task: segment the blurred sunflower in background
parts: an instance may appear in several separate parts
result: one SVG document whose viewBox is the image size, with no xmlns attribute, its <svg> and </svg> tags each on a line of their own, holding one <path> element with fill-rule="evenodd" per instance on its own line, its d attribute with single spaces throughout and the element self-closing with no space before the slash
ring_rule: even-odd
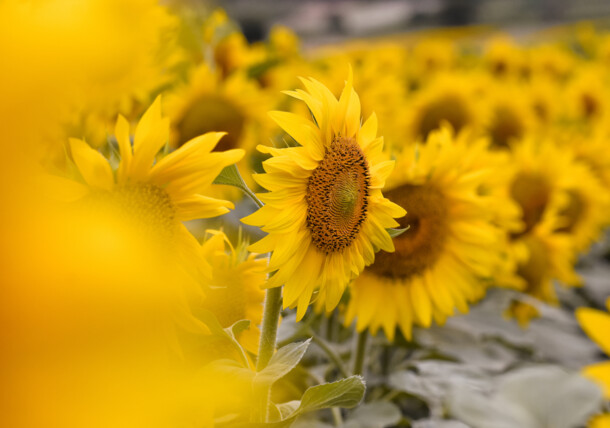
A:
<svg viewBox="0 0 610 428">
<path fill-rule="evenodd" d="M 255 355 L 257 351 L 260 334 L 259 326 L 262 322 L 264 293 L 263 286 L 266 280 L 265 270 L 267 263 L 265 259 L 257 258 L 255 254 L 248 253 L 246 249 L 247 244 L 243 241 L 239 242 L 237 248 L 233 246 L 226 235 L 220 231 L 208 230 L 200 250 L 201 262 L 205 265 L 203 269 L 206 273 L 205 288 L 205 298 L 200 308 L 209 311 L 214 314 L 222 327 L 227 328 L 241 320 L 249 320 L 251 323 L 247 330 L 241 332 L 238 339 L 245 349 Z M 219 349 L 206 349 L 206 358 Z"/>
<path fill-rule="evenodd" d="M 457 134 L 463 130 L 480 128 L 488 114 L 486 109 L 481 105 L 480 88 L 476 78 L 472 76 L 453 73 L 439 75 L 414 94 L 403 110 L 406 117 L 404 121 L 407 125 L 407 129 L 404 134 L 408 142 L 418 141 L 425 142 L 432 131 L 439 129 L 443 123 L 449 124 Z"/>
<path fill-rule="evenodd" d="M 211 188 L 214 179 L 224 167 L 239 161 L 244 155 L 243 150 L 236 149 L 219 152 L 212 152 L 224 134 L 220 133 L 208 133 L 194 138 L 167 156 L 157 159 L 158 152 L 168 143 L 170 127 L 169 119 L 161 115 L 161 99 L 159 96 L 144 115 L 136 127 L 132 146 L 129 122 L 120 114 L 116 124 L 115 133 L 119 148 L 120 160 L 115 170 L 104 156 L 81 140 L 75 139 L 70 140 L 70 152 L 78 173 L 74 179 L 57 177 L 52 180 L 53 190 L 64 199 L 74 201 L 87 209 L 108 209 L 132 223 L 135 229 L 156 234 L 162 239 L 174 240 L 191 237 L 181 223 L 192 219 L 214 217 L 228 212 L 233 206 L 232 202 L 212 198 L 204 194 Z"/>
<path fill-rule="evenodd" d="M 241 221 L 247 224 L 260 226 L 268 235 L 248 248 L 257 253 L 272 252 L 268 270 L 274 273 L 266 287 L 284 286 L 283 307 L 297 307 L 297 319 L 302 319 L 315 291 L 328 312 L 336 307 L 348 282 L 374 261 L 374 253 L 380 249 L 390 252 L 395 248 L 386 229 L 399 226 L 394 219 L 405 214 L 405 210 L 383 197 L 381 190 L 395 163 L 386 159 L 382 151 L 384 139 L 376 136 L 377 120 L 374 114 L 361 126 L 360 101 L 352 85 L 351 70 L 339 100 L 324 85 L 312 79 L 302 79 L 306 90 L 290 91 L 290 95 L 305 102 L 312 113 L 314 121 L 290 113 L 272 112 L 271 117 L 300 145 L 296 147 L 278 148 L 259 146 L 259 150 L 273 155 L 263 163 L 266 174 L 255 174 L 254 179 L 270 192 L 257 195 L 266 205 Z M 308 272 L 306 276 L 297 273 Z"/>
<path fill-rule="evenodd" d="M 610 355 L 610 337 L 607 335 L 610 330 L 610 315 L 597 309 L 582 307 L 576 310 L 575 315 L 582 328 L 589 337 L 592 340 L 598 345 L 607 356 Z M 583 374 L 597 383 L 602 389 L 606 400 L 610 399 L 610 361 L 605 361 L 588 366 L 583 369 Z M 610 414 L 603 414 L 590 419 L 588 426 L 590 428 L 605 428 L 610 426 Z M 610 310 L 610 298 L 606 302 L 607 309 Z"/>
<path fill-rule="evenodd" d="M 511 251 L 518 266 L 517 273 L 526 283 L 525 293 L 556 306 L 558 302 L 553 282 L 559 279 L 564 285 L 575 286 L 582 284 L 573 269 L 576 254 L 573 240 L 565 231 L 561 232 L 562 225 L 569 221 L 564 215 L 568 213 L 569 189 L 575 182 L 572 173 L 576 167 L 572 156 L 569 152 L 561 149 L 550 141 L 539 141 L 532 139 L 527 139 L 512 146 L 512 161 L 517 170 L 509 187 L 511 196 L 521 209 L 521 219 L 524 225 L 523 229 L 511 235 Z M 513 314 L 522 325 L 527 325 L 528 321 L 539 312 L 527 303 L 515 302 L 507 314 Z"/>
<path fill-rule="evenodd" d="M 412 146 L 397 154 L 397 167 L 389 179 L 386 194 L 399 205 L 408 209 L 407 215 L 399 220 L 400 226 L 409 229 L 395 239 L 395 253 L 379 253 L 375 261 L 350 286 L 350 298 L 345 317 L 346 324 L 356 320 L 356 330 L 361 331 L 368 328 L 373 335 L 381 327 L 389 340 L 393 340 L 396 327 L 410 340 L 413 324 L 429 327 L 433 320 L 440 324 L 457 311 L 468 312 L 468 305 L 483 297 L 492 278 L 501 263 L 504 230 L 493 224 L 494 210 L 511 209 L 511 199 L 495 199 L 493 208 L 481 190 L 494 172 L 488 165 L 467 162 L 456 164 L 454 160 L 469 158 L 468 146 L 456 144 L 449 128 L 431 133 L 425 145 Z"/>
</svg>

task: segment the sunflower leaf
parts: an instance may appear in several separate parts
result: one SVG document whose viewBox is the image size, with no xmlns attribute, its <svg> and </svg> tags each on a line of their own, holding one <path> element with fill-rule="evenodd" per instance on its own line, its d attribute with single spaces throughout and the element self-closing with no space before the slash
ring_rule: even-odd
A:
<svg viewBox="0 0 610 428">
<path fill-rule="evenodd" d="M 256 196 L 252 190 L 247 186 L 240 173 L 236 165 L 232 164 L 224 168 L 216 178 L 214 179 L 213 184 L 230 185 L 239 188 L 253 200 L 259 208 L 264 205 Z"/>
<path fill-rule="evenodd" d="M 340 380 L 336 382 L 323 384 L 308 388 L 303 395 L 301 399 L 301 403 L 294 413 L 289 416 L 291 418 L 304 413 L 331 407 L 353 408 L 359 404 L 363 397 L 365 390 L 365 383 L 362 377 L 358 376 L 353 376 Z"/>
<path fill-rule="evenodd" d="M 215 315 L 211 311 L 203 310 L 199 315 L 199 316 L 209 329 L 213 335 L 218 336 L 228 341 L 233 348 L 238 352 L 242 360 L 242 364 L 246 367 L 248 366 L 248 362 L 247 355 L 241 344 L 239 342 L 236 337 L 238 335 L 250 326 L 250 320 L 244 320 L 238 321 L 228 328 L 223 328 Z"/>
<path fill-rule="evenodd" d="M 272 356 L 267 366 L 256 375 L 255 382 L 269 385 L 278 380 L 292 370 L 299 362 L 305 353 L 312 339 L 309 339 L 299 343 L 292 343 L 281 348 Z"/>
<path fill-rule="evenodd" d="M 229 185 L 243 189 L 246 185 L 236 165 L 232 164 L 224 168 L 223 169 L 218 176 L 214 179 L 213 184 Z"/>
<path fill-rule="evenodd" d="M 277 406 L 284 419 L 276 422 L 263 423 L 243 425 L 243 427 L 254 428 L 286 428 L 292 425 L 296 418 L 306 413 L 332 407 L 352 408 L 358 405 L 361 401 L 364 395 L 365 389 L 365 383 L 361 376 L 352 376 L 335 382 L 323 384 L 308 388 L 302 396 L 300 401 L 295 401 L 278 405 Z"/>
<path fill-rule="evenodd" d="M 410 226 L 405 227 L 407 228 L 392 228 L 386 229 L 391 238 L 394 238 L 399 236 L 405 232 L 409 229 L 410 229 Z"/>
</svg>

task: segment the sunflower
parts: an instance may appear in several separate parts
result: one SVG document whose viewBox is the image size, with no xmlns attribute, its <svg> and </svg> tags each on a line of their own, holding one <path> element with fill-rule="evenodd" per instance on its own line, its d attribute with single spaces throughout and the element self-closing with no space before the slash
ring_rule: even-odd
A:
<svg viewBox="0 0 610 428">
<path fill-rule="evenodd" d="M 257 259 L 254 254 L 246 252 L 243 242 L 236 248 L 233 247 L 225 234 L 220 231 L 207 231 L 207 238 L 200 247 L 201 261 L 206 264 L 207 277 L 209 282 L 206 286 L 205 299 L 201 308 L 212 312 L 217 318 L 222 327 L 226 328 L 241 320 L 251 320 L 251 325 L 247 330 L 241 333 L 238 339 L 245 349 L 254 354 L 257 354 L 260 331 L 258 325 L 262 323 L 264 292 L 262 288 L 266 279 L 265 269 L 267 262 L 263 259 Z"/>
<path fill-rule="evenodd" d="M 524 225 L 520 231 L 511 233 L 511 248 L 510 253 L 517 266 L 517 275 L 525 281 L 525 293 L 554 306 L 558 303 L 553 283 L 556 279 L 569 286 L 580 286 L 580 280 L 573 270 L 576 255 L 574 239 L 568 232 L 570 227 L 575 227 L 576 223 L 571 224 L 569 219 L 580 220 L 581 213 L 576 206 L 570 207 L 570 189 L 576 189 L 578 176 L 573 173 L 580 168 L 574 162 L 572 154 L 547 140 L 537 141 L 530 138 L 512 146 L 511 159 L 517 169 L 509 186 L 511 196 L 521 209 L 521 219 Z M 538 312 L 532 305 L 522 302 L 514 302 L 507 312 L 508 316 L 515 317 L 524 327 Z M 591 228 L 587 225 L 579 225 L 590 233 Z"/>
<path fill-rule="evenodd" d="M 130 140 L 130 125 L 122 115 L 116 122 L 115 134 L 120 153 L 120 161 L 115 171 L 108 160 L 81 140 L 74 139 L 70 140 L 71 155 L 83 181 L 79 182 L 66 180 L 63 187 L 65 198 L 78 200 L 82 203 L 111 207 L 135 222 L 138 227 L 152 227 L 155 233 L 173 236 L 183 228 L 180 222 L 193 219 L 214 217 L 228 212 L 233 206 L 232 202 L 210 198 L 204 194 L 210 189 L 212 182 L 224 167 L 235 163 L 243 157 L 244 151 L 239 149 L 210 153 L 222 138 L 224 133 L 209 133 L 194 138 L 179 149 L 155 162 L 158 152 L 168 141 L 170 121 L 161 115 L 161 100 L 159 96 L 142 117 L 136 128 L 132 147 Z"/>
<path fill-rule="evenodd" d="M 510 148 L 511 145 L 527 136 L 535 128 L 536 120 L 529 96 L 522 85 L 493 82 L 487 90 L 489 95 L 486 108 L 489 113 L 484 128 L 484 132 L 491 139 L 493 148 L 501 149 Z"/>
<path fill-rule="evenodd" d="M 524 91 L 527 92 L 527 100 L 534 117 L 537 127 L 546 130 L 555 125 L 559 115 L 561 106 L 556 101 L 557 95 L 560 91 L 560 87 L 557 83 L 543 77 L 537 75 L 533 77 L 524 88 Z"/>
<path fill-rule="evenodd" d="M 403 216 L 406 211 L 382 196 L 381 190 L 395 163 L 386 159 L 382 153 L 383 138 L 376 137 L 377 119 L 374 114 L 361 126 L 360 101 L 353 88 L 351 68 L 345 87 L 338 100 L 325 86 L 313 79 L 301 79 L 306 89 L 287 92 L 292 96 L 305 102 L 311 111 L 314 122 L 287 112 L 271 112 L 271 118 L 301 145 L 282 149 L 259 146 L 260 150 L 273 156 L 263 163 L 266 173 L 253 176 L 259 184 L 270 191 L 259 195 L 265 206 L 242 220 L 246 224 L 260 226 L 268 235 L 248 248 L 257 253 L 273 252 L 269 262 L 268 272 L 274 272 L 266 287 L 284 286 L 283 307 L 297 307 L 297 319 L 303 318 L 315 290 L 329 312 L 336 307 L 348 282 L 374 261 L 374 253 L 380 249 L 390 252 L 395 249 L 392 240 L 386 229 L 398 226 L 394 218 Z"/>
<path fill-rule="evenodd" d="M 557 44 L 546 43 L 532 48 L 528 50 L 529 64 L 532 74 L 537 74 L 549 78 L 549 77 L 558 82 L 564 82 L 573 70 L 577 68 L 577 61 L 575 56 L 567 49 Z"/>
<path fill-rule="evenodd" d="M 178 87 L 168 96 L 167 109 L 172 123 L 170 138 L 170 144 L 174 147 L 179 147 L 194 137 L 207 132 L 219 131 L 228 133 L 216 150 L 223 150 L 235 148 L 249 148 L 253 146 L 251 132 L 253 123 L 262 121 L 262 117 L 259 112 L 264 109 L 267 104 L 267 100 L 254 82 L 249 81 L 244 73 L 235 73 L 225 79 L 219 73 L 212 70 L 206 65 L 201 65 L 191 72 L 188 83 Z"/>
<path fill-rule="evenodd" d="M 572 180 L 567 190 L 568 200 L 566 205 L 559 213 L 561 220 L 557 231 L 565 233 L 570 236 L 575 250 L 581 252 L 587 251 L 592 243 L 598 240 L 610 220 L 607 213 L 610 206 L 610 195 L 608 191 L 585 163 L 575 163 L 571 171 Z"/>
<path fill-rule="evenodd" d="M 522 77 L 525 69 L 525 52 L 517 46 L 510 38 L 504 37 L 497 37 L 488 41 L 483 57 L 483 61 L 490 74 L 497 78 Z"/>
<path fill-rule="evenodd" d="M 589 66 L 581 68 L 578 73 L 570 82 L 565 92 L 565 99 L 564 104 L 566 108 L 565 116 L 570 120 L 591 126 L 608 119 L 608 89 L 605 83 L 605 69 L 593 66 Z"/>
<path fill-rule="evenodd" d="M 575 255 L 572 241 L 566 234 L 556 233 L 548 228 L 548 224 L 544 223 L 539 225 L 533 230 L 512 243 L 511 252 L 517 267 L 516 273 L 525 283 L 524 293 L 547 304 L 557 306 L 559 303 L 555 288 L 554 281 L 559 280 L 562 284 L 570 286 L 580 286 L 581 282 L 579 277 L 574 273 L 573 268 L 575 261 Z M 516 300 L 511 303 L 505 314 L 508 318 L 515 318 L 522 327 L 527 327 L 531 319 L 540 316 L 537 308 L 526 301 Z"/>
<path fill-rule="evenodd" d="M 595 309 L 587 308 L 578 308 L 576 311 L 576 316 L 582 328 L 592 340 L 596 342 L 606 355 L 610 355 L 610 337 L 607 332 L 610 331 L 610 314 Z M 610 400 L 610 360 L 585 367 L 583 371 L 586 376 L 599 383 L 603 389 L 605 398 Z M 610 310 L 610 298 L 606 302 L 607 309 Z"/>
<path fill-rule="evenodd" d="M 444 121 L 449 123 L 456 132 L 469 128 L 473 129 L 480 126 L 485 113 L 480 107 L 478 94 L 480 89 L 477 84 L 477 80 L 470 76 L 454 73 L 443 74 L 432 80 L 423 88 L 414 94 L 409 106 L 404 110 L 408 112 L 406 119 L 408 140 L 426 141 L 429 134 L 433 131 L 440 128 Z"/>
<path fill-rule="evenodd" d="M 588 423 L 587 427 L 590 428 L 610 428 L 610 414 L 607 413 L 605 414 L 598 415 L 592 418 Z"/>
<path fill-rule="evenodd" d="M 455 46 L 449 38 L 436 37 L 426 37 L 416 43 L 411 50 L 411 60 L 409 64 L 412 73 L 421 79 L 425 79 L 430 75 L 434 73 L 448 70 L 455 65 L 457 56 Z"/>
<path fill-rule="evenodd" d="M 400 205 L 409 208 L 407 216 L 400 220 L 400 226 L 410 228 L 395 239 L 395 253 L 379 253 L 374 263 L 353 282 L 345 320 L 349 324 L 356 318 L 356 330 L 361 331 L 367 328 L 374 334 L 381 327 L 389 339 L 393 340 L 397 325 L 406 338 L 410 339 L 413 324 L 429 327 L 433 320 L 440 324 L 457 309 L 461 312 L 468 312 L 468 304 L 481 298 L 485 293 L 489 280 L 501 264 L 504 230 L 493 223 L 497 215 L 494 210 L 512 209 L 509 198 L 488 197 L 482 189 L 488 185 L 488 180 L 495 173 L 492 166 L 481 166 L 471 158 L 468 146 L 455 143 L 449 128 L 444 128 L 431 134 L 425 145 L 408 148 L 398 155 L 397 168 L 389 180 L 389 190 L 385 193 Z M 455 159 L 465 159 L 457 164 Z"/>
</svg>

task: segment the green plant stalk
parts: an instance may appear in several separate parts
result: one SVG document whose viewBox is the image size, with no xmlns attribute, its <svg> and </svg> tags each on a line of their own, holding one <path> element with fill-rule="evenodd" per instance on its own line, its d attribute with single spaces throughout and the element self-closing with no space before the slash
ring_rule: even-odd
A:
<svg viewBox="0 0 610 428">
<path fill-rule="evenodd" d="M 265 298 L 263 318 L 260 337 L 256 367 L 258 373 L 267 366 L 276 349 L 277 333 L 281 308 L 282 295 L 282 291 L 281 287 L 276 287 L 267 289 Z M 214 181 L 217 184 L 232 185 L 239 188 L 249 197 L 254 201 L 260 209 L 265 205 L 256 196 L 243 180 L 236 165 L 232 165 L 225 168 Z M 269 408 L 271 389 L 271 385 L 263 385 L 255 391 L 258 403 L 254 411 L 254 420 L 257 422 L 267 422 L 269 417 Z"/>
<path fill-rule="evenodd" d="M 357 338 L 355 356 L 353 370 L 353 375 L 363 375 L 364 367 L 364 363 L 366 352 L 367 343 L 368 335 L 368 330 L 365 330 L 358 334 Z"/>
<path fill-rule="evenodd" d="M 313 342 L 317 344 L 327 355 L 333 362 L 341 374 L 345 378 L 350 376 L 341 359 L 328 345 L 326 341 L 320 337 L 310 328 L 307 333 L 312 337 Z"/>
<path fill-rule="evenodd" d="M 264 306 L 264 311 L 261 331 L 256 369 L 260 371 L 265 368 L 275 351 L 279 319 L 281 308 L 281 303 L 282 291 L 281 287 L 267 288 Z"/>
<path fill-rule="evenodd" d="M 264 305 L 264 309 L 256 368 L 257 372 L 263 370 L 269 362 L 275 351 L 277 338 L 277 332 L 281 307 L 282 287 L 267 288 Z M 260 396 L 258 422 L 267 422 L 269 414 L 269 406 L 271 390 L 271 384 L 265 388 L 266 389 L 256 394 Z"/>
</svg>

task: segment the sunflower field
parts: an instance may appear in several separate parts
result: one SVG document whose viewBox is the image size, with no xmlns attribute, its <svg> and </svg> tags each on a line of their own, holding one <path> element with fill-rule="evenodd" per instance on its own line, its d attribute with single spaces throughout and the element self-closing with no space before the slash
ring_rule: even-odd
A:
<svg viewBox="0 0 610 428">
<path fill-rule="evenodd" d="M 610 30 L 593 22 L 552 27 L 518 38 L 484 27 L 457 27 L 351 40 L 315 47 L 305 46 L 290 28 L 275 26 L 264 41 L 250 43 L 225 11 L 147 0 L 9 0 L 0 2 L 0 114 L 2 126 L 0 184 L 2 319 L 2 426 L 10 427 L 423 428 L 610 428 L 610 152 Z"/>
</svg>

